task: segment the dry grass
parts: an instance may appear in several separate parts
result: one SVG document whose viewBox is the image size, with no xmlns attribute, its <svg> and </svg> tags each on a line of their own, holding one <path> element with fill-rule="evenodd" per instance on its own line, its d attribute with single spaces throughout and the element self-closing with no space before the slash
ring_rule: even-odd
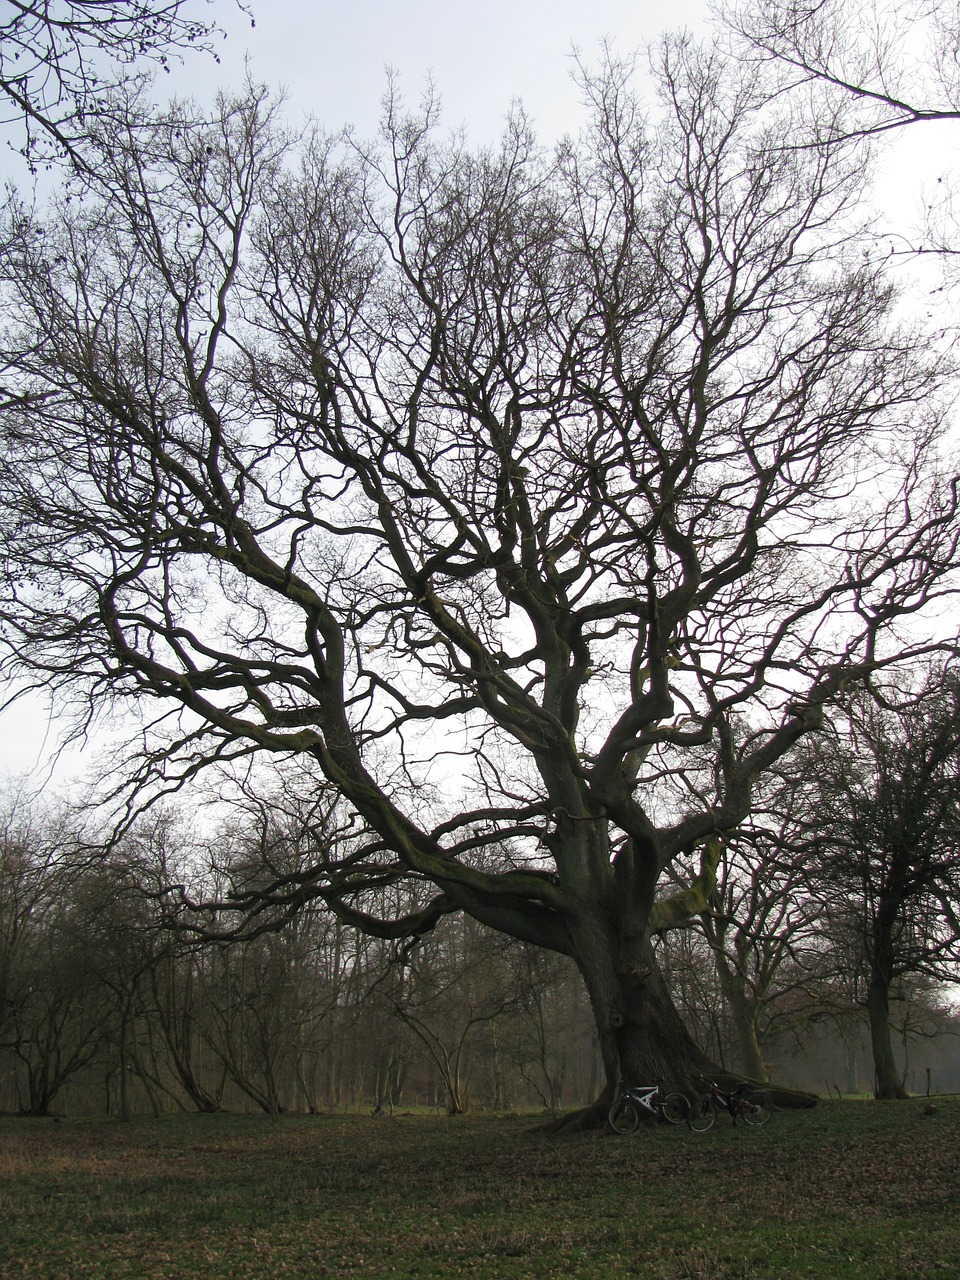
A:
<svg viewBox="0 0 960 1280">
<path fill-rule="evenodd" d="M 761 1131 L 722 1123 L 706 1135 L 658 1127 L 627 1139 L 598 1134 L 558 1137 L 532 1132 L 530 1117 L 288 1118 L 277 1126 L 257 1117 L 195 1116 L 136 1122 L 0 1120 L 0 1276 L 42 1280 L 309 1277 L 484 1277 L 513 1280 L 541 1277 L 648 1277 L 669 1280 L 760 1280 L 806 1276 L 904 1280 L 912 1276 L 960 1276 L 960 1101 L 939 1101 L 934 1116 L 924 1116 L 922 1104 L 829 1103 L 806 1113 L 780 1113 Z"/>
</svg>

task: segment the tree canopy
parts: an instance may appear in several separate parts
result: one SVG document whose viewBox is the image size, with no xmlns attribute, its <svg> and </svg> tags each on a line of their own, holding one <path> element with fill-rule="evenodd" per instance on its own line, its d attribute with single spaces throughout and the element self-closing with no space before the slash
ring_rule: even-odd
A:
<svg viewBox="0 0 960 1280">
<path fill-rule="evenodd" d="M 108 105 L 112 91 L 132 75 L 142 75 L 144 63 L 167 68 L 169 60 L 191 47 L 209 49 L 214 25 L 200 20 L 199 6 L 184 0 L 2 0 L 0 7 L 0 99 L 5 104 L 5 123 L 19 122 L 23 127 L 22 152 L 32 166 L 53 151 L 67 153 L 80 162 L 82 150 L 77 144 L 88 119 Z"/>
</svg>

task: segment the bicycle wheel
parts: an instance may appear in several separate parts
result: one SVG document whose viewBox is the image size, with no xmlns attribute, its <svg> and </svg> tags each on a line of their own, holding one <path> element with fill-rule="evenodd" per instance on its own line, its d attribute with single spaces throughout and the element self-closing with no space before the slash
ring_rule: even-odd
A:
<svg viewBox="0 0 960 1280">
<path fill-rule="evenodd" d="M 768 1094 L 760 1092 L 747 1095 L 742 1101 L 740 1111 L 743 1118 L 748 1125 L 761 1125 L 767 1123 L 772 1115 L 773 1108 Z"/>
<path fill-rule="evenodd" d="M 611 1127 L 616 1133 L 625 1135 L 632 1133 L 637 1129 L 639 1122 L 639 1113 L 637 1107 L 627 1099 L 618 1099 L 611 1108 L 608 1118 Z"/>
<path fill-rule="evenodd" d="M 684 1094 L 677 1092 L 671 1092 L 664 1097 L 661 1104 L 661 1113 L 666 1121 L 674 1125 L 681 1125 L 687 1122 L 690 1111 L 690 1104 L 688 1099 Z"/>
<path fill-rule="evenodd" d="M 710 1095 L 706 1094 L 699 1101 L 695 1101 L 691 1108 L 687 1123 L 692 1130 L 699 1132 L 705 1132 L 712 1128 L 716 1120 L 717 1113 L 715 1104 Z"/>
</svg>

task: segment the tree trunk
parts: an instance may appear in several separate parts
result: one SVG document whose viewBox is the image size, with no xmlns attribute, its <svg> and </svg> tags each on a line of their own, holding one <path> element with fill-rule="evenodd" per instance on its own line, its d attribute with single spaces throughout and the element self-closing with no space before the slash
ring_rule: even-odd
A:
<svg viewBox="0 0 960 1280">
<path fill-rule="evenodd" d="M 715 941 L 713 945 L 714 962 L 721 991 L 732 1021 L 741 1071 L 747 1079 L 767 1083 L 769 1078 L 764 1063 L 757 1031 L 758 1002 L 751 992 L 739 967 L 730 963 L 719 942 Z"/>
<path fill-rule="evenodd" d="M 733 1018 L 740 1061 L 740 1068 L 746 1078 L 767 1084 L 769 1078 L 764 1061 L 757 1033 L 755 1005 L 748 999 L 730 1001 L 730 1010 Z"/>
<path fill-rule="evenodd" d="M 693 1040 L 681 1018 L 661 974 L 651 944 L 647 942 L 643 945 L 641 963 L 619 977 L 619 1008 L 614 1024 L 620 1078 L 634 1083 L 652 1084 L 662 1081 L 666 1089 L 679 1089 L 692 1095 L 701 1092 L 703 1075 L 715 1072 L 715 1065 Z"/>
<path fill-rule="evenodd" d="M 629 968 L 622 964 L 619 970 L 611 960 L 616 950 L 605 946 L 603 929 L 591 929 L 581 920 L 577 938 L 579 946 L 578 964 L 591 1000 L 605 1072 L 605 1084 L 594 1103 L 545 1127 L 550 1130 L 582 1129 L 604 1125 L 619 1081 L 645 1085 L 661 1082 L 665 1090 L 679 1090 L 694 1098 L 703 1092 L 704 1076 L 729 1085 L 737 1079 L 717 1066 L 693 1040 L 679 1014 L 661 974 L 649 938 L 638 945 L 635 938 L 631 950 L 635 961 Z M 815 1097 L 795 1091 L 776 1089 L 771 1092 L 777 1105 L 803 1107 L 815 1105 Z"/>
<path fill-rule="evenodd" d="M 852 1095 L 859 1092 L 859 1084 L 857 1070 L 856 1048 L 844 1040 L 844 1058 L 846 1074 L 846 1092 Z"/>
<path fill-rule="evenodd" d="M 583 973 L 594 1010 L 606 1081 L 595 1102 L 546 1126 L 551 1131 L 603 1127 L 620 1081 L 644 1085 L 662 1083 L 666 1091 L 678 1089 L 693 1097 L 702 1093 L 704 1075 L 717 1075 L 715 1066 L 690 1037 L 678 1013 L 658 969 L 649 945 L 647 965 L 619 975 L 609 966 L 607 973 Z"/>
<path fill-rule="evenodd" d="M 875 965 L 870 976 L 867 997 L 867 1001 L 875 1077 L 875 1097 L 882 1100 L 901 1099 L 907 1096 L 898 1072 L 893 1052 L 889 1013 L 889 982 L 886 975 Z"/>
<path fill-rule="evenodd" d="M 665 1089 L 679 1089 L 693 1096 L 702 1090 L 702 1075 L 714 1073 L 714 1065 L 695 1043 L 683 1023 L 660 973 L 650 940 L 631 946 L 634 964 L 614 964 L 615 951 L 601 929 L 591 929 L 581 921 L 578 962 L 591 1001 L 604 1066 L 605 1084 L 596 1101 L 583 1111 L 558 1122 L 562 1126 L 584 1127 L 604 1123 L 619 1081 L 645 1085 L 663 1082 Z"/>
</svg>

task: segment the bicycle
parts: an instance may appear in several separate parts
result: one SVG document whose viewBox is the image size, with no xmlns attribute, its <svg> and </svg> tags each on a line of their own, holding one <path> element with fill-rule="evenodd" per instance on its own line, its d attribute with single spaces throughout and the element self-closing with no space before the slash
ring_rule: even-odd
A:
<svg viewBox="0 0 960 1280">
<path fill-rule="evenodd" d="M 723 1092 L 715 1082 L 708 1081 L 708 1090 L 690 1108 L 687 1122 L 690 1128 L 698 1132 L 705 1132 L 714 1126 L 719 1111 L 726 1110 L 731 1116 L 734 1125 L 740 1117 L 749 1125 L 763 1125 L 772 1117 L 773 1108 L 768 1094 L 763 1091 L 748 1091 L 749 1086 L 743 1082 L 730 1092 Z"/>
<path fill-rule="evenodd" d="M 651 1086 L 629 1085 L 623 1081 L 608 1116 L 609 1125 L 616 1133 L 624 1135 L 632 1133 L 637 1129 L 643 1113 L 674 1125 L 687 1123 L 690 1109 L 689 1099 L 683 1094 L 678 1092 L 663 1093 L 659 1084 Z"/>
</svg>

